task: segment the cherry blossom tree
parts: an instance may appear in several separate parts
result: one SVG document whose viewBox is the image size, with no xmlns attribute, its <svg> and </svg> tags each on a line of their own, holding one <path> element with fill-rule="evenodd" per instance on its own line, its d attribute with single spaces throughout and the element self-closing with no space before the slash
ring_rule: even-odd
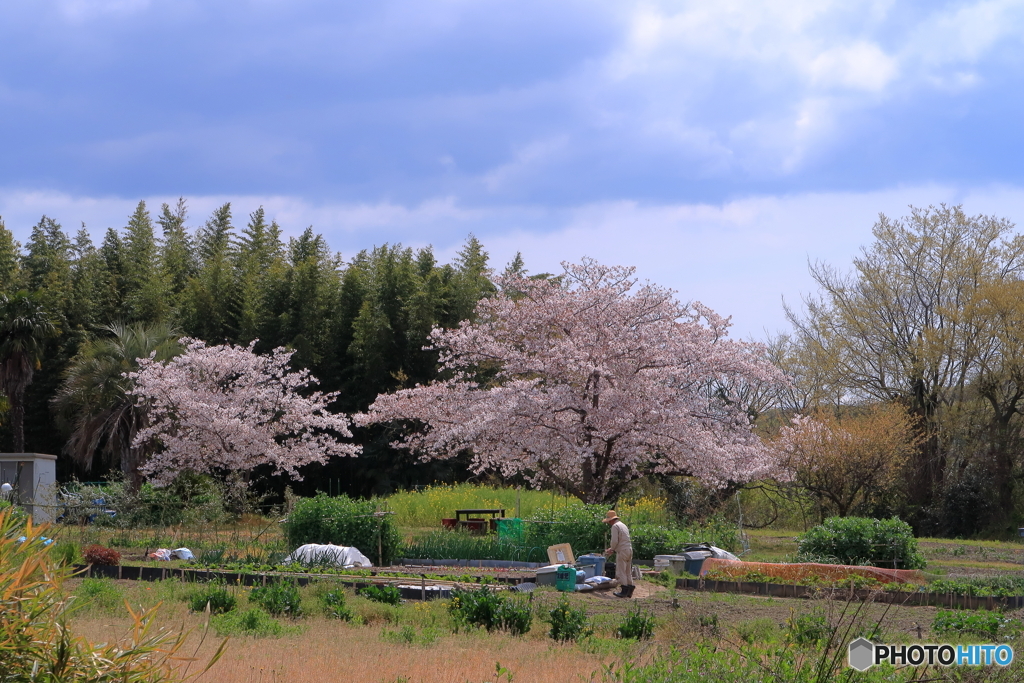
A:
<svg viewBox="0 0 1024 683">
<path fill-rule="evenodd" d="M 554 279 L 531 279 L 515 272 L 498 278 L 500 293 L 477 303 L 477 322 L 464 322 L 455 330 L 434 329 L 431 336 L 446 379 L 379 396 L 364 414 L 354 416 L 357 424 L 416 420 L 394 445 L 411 449 L 424 459 L 449 457 L 470 449 L 475 470 L 524 475 L 536 485 L 554 484 L 588 502 L 615 502 L 629 482 L 648 473 L 692 475 L 717 486 L 770 475 L 775 460 L 752 430 L 739 387 L 785 384 L 785 379 L 767 359 L 762 345 L 727 339 L 728 321 L 700 304 L 680 305 L 671 291 L 649 284 L 638 285 L 632 268 L 608 267 L 589 259 L 578 265 L 563 263 L 564 275 Z"/>
<path fill-rule="evenodd" d="M 331 456 L 358 456 L 359 446 L 339 442 L 337 436 L 351 438 L 348 417 L 330 413 L 326 408 L 337 394 L 304 391 L 318 383 L 306 370 L 292 371 L 287 367 L 293 352 L 279 347 L 266 356 L 253 353 L 254 342 L 246 347 L 231 345 L 207 346 L 203 341 L 187 338 L 180 340 L 186 351 L 171 360 L 140 359 L 138 371 L 127 374 L 135 386 L 129 393 L 149 407 L 150 426 L 138 431 L 133 445 L 154 444 L 155 453 L 141 469 L 156 484 L 166 484 L 182 471 L 204 472 L 223 471 L 246 473 L 258 465 L 271 464 L 277 472 L 300 478 L 296 468 L 312 462 L 324 462 Z"/>
</svg>

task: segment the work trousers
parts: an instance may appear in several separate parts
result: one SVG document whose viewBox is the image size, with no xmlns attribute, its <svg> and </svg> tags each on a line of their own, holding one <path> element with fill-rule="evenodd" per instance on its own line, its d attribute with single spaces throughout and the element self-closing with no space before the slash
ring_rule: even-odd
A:
<svg viewBox="0 0 1024 683">
<path fill-rule="evenodd" d="M 625 552 L 616 552 L 616 562 L 615 577 L 621 586 L 633 586 L 634 582 L 632 572 L 632 550 Z"/>
</svg>

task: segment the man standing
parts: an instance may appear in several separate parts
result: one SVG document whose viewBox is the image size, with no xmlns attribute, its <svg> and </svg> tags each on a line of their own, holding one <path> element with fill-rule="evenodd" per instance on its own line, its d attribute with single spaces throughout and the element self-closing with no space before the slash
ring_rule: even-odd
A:
<svg viewBox="0 0 1024 683">
<path fill-rule="evenodd" d="M 612 594 L 617 597 L 624 598 L 631 598 L 635 588 L 632 575 L 632 547 L 628 528 L 620 519 L 614 510 L 609 510 L 603 521 L 611 527 L 611 538 L 610 547 L 605 550 L 604 555 L 608 556 L 614 553 L 616 557 L 616 564 L 615 577 L 619 580 L 621 588 L 619 592 Z"/>
</svg>

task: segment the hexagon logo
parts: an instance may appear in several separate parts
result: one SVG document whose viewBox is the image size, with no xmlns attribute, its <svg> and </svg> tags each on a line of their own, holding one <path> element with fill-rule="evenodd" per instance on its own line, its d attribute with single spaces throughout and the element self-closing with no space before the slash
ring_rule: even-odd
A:
<svg viewBox="0 0 1024 683">
<path fill-rule="evenodd" d="M 874 652 L 874 643 L 862 637 L 850 642 L 848 653 L 849 666 L 858 671 L 862 672 L 873 666 Z"/>
</svg>

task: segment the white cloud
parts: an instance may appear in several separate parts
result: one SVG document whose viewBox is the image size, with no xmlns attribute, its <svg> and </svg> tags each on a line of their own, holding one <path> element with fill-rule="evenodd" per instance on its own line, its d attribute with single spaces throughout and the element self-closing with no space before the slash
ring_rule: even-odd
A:
<svg viewBox="0 0 1024 683">
<path fill-rule="evenodd" d="M 685 2 L 649 1 L 629 5 L 628 26 L 616 48 L 606 56 L 600 78 L 591 83 L 597 101 L 630 108 L 635 130 L 686 130 L 688 135 L 675 141 L 695 158 L 704 158 L 708 149 L 719 149 L 708 168 L 738 168 L 758 176 L 795 174 L 848 135 L 849 124 L 861 112 L 889 105 L 895 94 L 902 98 L 920 89 L 958 93 L 980 84 L 979 63 L 991 57 L 1001 43 L 1012 40 L 1020 44 L 1024 31 L 1024 4 L 1017 0 L 987 0 L 940 5 L 927 3 L 910 10 L 890 0 L 787 0 L 752 2 L 748 0 L 690 1 Z"/>
<path fill-rule="evenodd" d="M 827 86 L 832 85 L 873 92 L 881 91 L 893 80 L 897 73 L 896 61 L 875 44 L 859 41 L 851 44 L 826 50 L 813 58 L 806 67 L 814 84 Z"/>
</svg>

